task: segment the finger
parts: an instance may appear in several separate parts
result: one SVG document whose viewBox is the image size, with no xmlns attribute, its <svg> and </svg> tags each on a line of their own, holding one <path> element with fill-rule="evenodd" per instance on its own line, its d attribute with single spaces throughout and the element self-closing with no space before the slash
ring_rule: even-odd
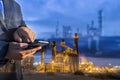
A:
<svg viewBox="0 0 120 80">
<path fill-rule="evenodd" d="M 27 41 L 29 42 L 33 42 L 33 38 L 29 35 L 27 37 Z"/>
<path fill-rule="evenodd" d="M 32 42 L 29 37 L 24 36 L 23 38 L 22 36 L 22 40 L 25 44 L 26 43 Z"/>
<path fill-rule="evenodd" d="M 34 32 L 31 32 L 32 37 L 31 35 L 31 40 L 33 43 L 35 39 L 35 35 L 36 36 Z"/>
<path fill-rule="evenodd" d="M 20 42 L 22 42 L 22 40 L 18 33 L 16 32 L 15 31 L 14 36 L 15 41 Z"/>
<path fill-rule="evenodd" d="M 21 43 L 19 44 L 20 48 L 20 49 L 24 49 L 28 47 L 28 44 L 26 43 Z"/>
<path fill-rule="evenodd" d="M 31 42 L 34 42 L 35 38 L 35 32 L 30 29 L 28 30 L 29 34 L 28 33 L 29 36 L 28 37 Z"/>
<path fill-rule="evenodd" d="M 25 58 L 27 56 L 32 55 L 37 51 L 30 51 L 29 53 L 25 52 L 27 53 L 23 53 L 21 54 L 22 58 Z"/>
<path fill-rule="evenodd" d="M 29 34 L 28 33 L 23 31 L 24 35 L 23 33 L 22 38 L 23 42 L 32 42 L 32 40 Z M 31 34 L 31 36 L 32 36 L 32 35 Z"/>
<path fill-rule="evenodd" d="M 23 36 L 22 37 L 22 42 L 24 43 L 28 43 L 27 37 Z"/>
<path fill-rule="evenodd" d="M 26 31 L 20 30 L 18 31 L 20 38 L 21 36 L 22 42 L 26 43 L 28 38 L 27 36 L 28 36 Z"/>
<path fill-rule="evenodd" d="M 28 47 L 28 44 L 26 43 L 22 43 L 12 42 L 9 44 L 13 47 L 12 48 L 18 49 L 19 50 L 24 49 Z"/>
<path fill-rule="evenodd" d="M 34 54 L 36 52 L 34 51 L 29 54 L 27 54 L 22 57 L 23 59 L 29 56 Z"/>
<path fill-rule="evenodd" d="M 20 31 L 21 36 L 25 37 L 26 38 L 25 41 L 29 42 L 33 42 L 34 41 L 35 33 L 30 29 L 25 29 Z"/>
<path fill-rule="evenodd" d="M 27 41 L 28 43 L 31 42 L 28 38 Z"/>
<path fill-rule="evenodd" d="M 33 40 L 33 35 L 31 31 L 29 30 L 27 34 L 27 37 L 28 41 L 32 42 Z M 28 35 L 28 33 L 29 33 L 29 34 Z"/>
<path fill-rule="evenodd" d="M 33 33 L 33 38 L 32 42 L 34 42 L 36 36 L 34 32 Z"/>
<path fill-rule="evenodd" d="M 41 49 L 41 47 L 37 47 L 37 48 L 26 50 L 18 51 L 19 53 L 19 59 L 23 59 L 28 56 L 31 55 L 33 55 L 36 51 Z"/>
<path fill-rule="evenodd" d="M 41 49 L 41 47 L 37 47 L 32 49 L 26 50 L 25 50 L 21 53 L 24 55 L 31 54 L 29 53 L 35 52 Z"/>
<path fill-rule="evenodd" d="M 25 36 L 26 36 L 28 40 L 26 41 L 30 42 L 34 42 L 35 37 L 35 33 L 30 29 L 28 29 L 28 30 L 24 32 L 26 33 Z"/>
</svg>

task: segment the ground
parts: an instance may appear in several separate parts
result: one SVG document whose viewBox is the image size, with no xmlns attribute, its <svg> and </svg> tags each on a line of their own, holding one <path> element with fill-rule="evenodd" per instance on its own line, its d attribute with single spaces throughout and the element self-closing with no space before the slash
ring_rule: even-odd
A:
<svg viewBox="0 0 120 80">
<path fill-rule="evenodd" d="M 117 80 L 115 79 L 100 79 L 89 77 L 84 76 L 80 75 L 74 75 L 70 73 L 24 73 L 24 80 Z"/>
</svg>

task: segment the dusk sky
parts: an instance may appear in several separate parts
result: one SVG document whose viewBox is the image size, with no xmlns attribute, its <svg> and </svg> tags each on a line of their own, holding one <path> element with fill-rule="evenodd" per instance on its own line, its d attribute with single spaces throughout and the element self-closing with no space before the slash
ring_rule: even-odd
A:
<svg viewBox="0 0 120 80">
<path fill-rule="evenodd" d="M 37 38 L 49 37 L 53 34 L 55 34 L 55 29 L 57 21 L 58 19 L 60 26 L 59 24 L 60 32 L 62 32 L 62 26 L 64 25 L 69 26 L 70 24 L 71 28 L 72 26 L 73 32 L 75 32 L 77 28 L 81 28 L 80 29 L 81 34 L 86 35 L 86 25 L 89 24 L 90 24 L 91 20 L 94 20 L 95 22 L 95 27 L 99 26 L 98 25 L 98 12 L 101 8 L 103 11 L 103 35 L 107 36 L 111 36 L 115 35 L 116 36 L 120 36 L 120 0 L 16 0 L 21 6 L 24 20 L 25 20 L 27 25 L 36 32 L 37 36 Z"/>
</svg>

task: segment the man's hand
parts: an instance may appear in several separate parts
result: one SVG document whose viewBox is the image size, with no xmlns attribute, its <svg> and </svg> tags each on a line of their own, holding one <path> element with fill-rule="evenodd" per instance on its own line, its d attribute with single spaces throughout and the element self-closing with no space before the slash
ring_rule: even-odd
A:
<svg viewBox="0 0 120 80">
<path fill-rule="evenodd" d="M 30 42 L 34 42 L 35 38 L 35 34 L 32 30 L 27 27 L 23 27 L 25 26 L 19 28 L 15 31 L 14 36 L 15 41 L 20 42 L 25 42 L 23 43 Z"/>
<path fill-rule="evenodd" d="M 32 49 L 25 50 L 28 46 L 28 44 L 26 43 L 22 43 L 13 42 L 9 43 L 9 46 L 6 57 L 7 59 L 20 60 L 24 59 L 25 58 L 30 55 L 32 55 L 37 51 L 41 49 L 41 47 L 37 47 Z"/>
</svg>

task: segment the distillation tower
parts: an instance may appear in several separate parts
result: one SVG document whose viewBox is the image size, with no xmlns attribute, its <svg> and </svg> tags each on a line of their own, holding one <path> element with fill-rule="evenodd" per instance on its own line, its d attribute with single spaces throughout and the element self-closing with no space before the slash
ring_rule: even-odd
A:
<svg viewBox="0 0 120 80">
<path fill-rule="evenodd" d="M 88 48 L 89 50 L 98 51 L 100 50 L 100 44 L 99 46 L 100 42 L 100 38 L 102 35 L 102 27 L 103 29 L 102 22 L 103 22 L 102 19 L 102 10 L 99 10 L 98 13 L 98 27 L 96 27 L 94 26 L 94 22 L 92 19 L 91 24 L 92 25 L 87 24 L 87 28 L 88 40 Z M 95 48 L 93 48 L 93 44 L 92 46 L 93 42 L 95 42 Z"/>
</svg>

